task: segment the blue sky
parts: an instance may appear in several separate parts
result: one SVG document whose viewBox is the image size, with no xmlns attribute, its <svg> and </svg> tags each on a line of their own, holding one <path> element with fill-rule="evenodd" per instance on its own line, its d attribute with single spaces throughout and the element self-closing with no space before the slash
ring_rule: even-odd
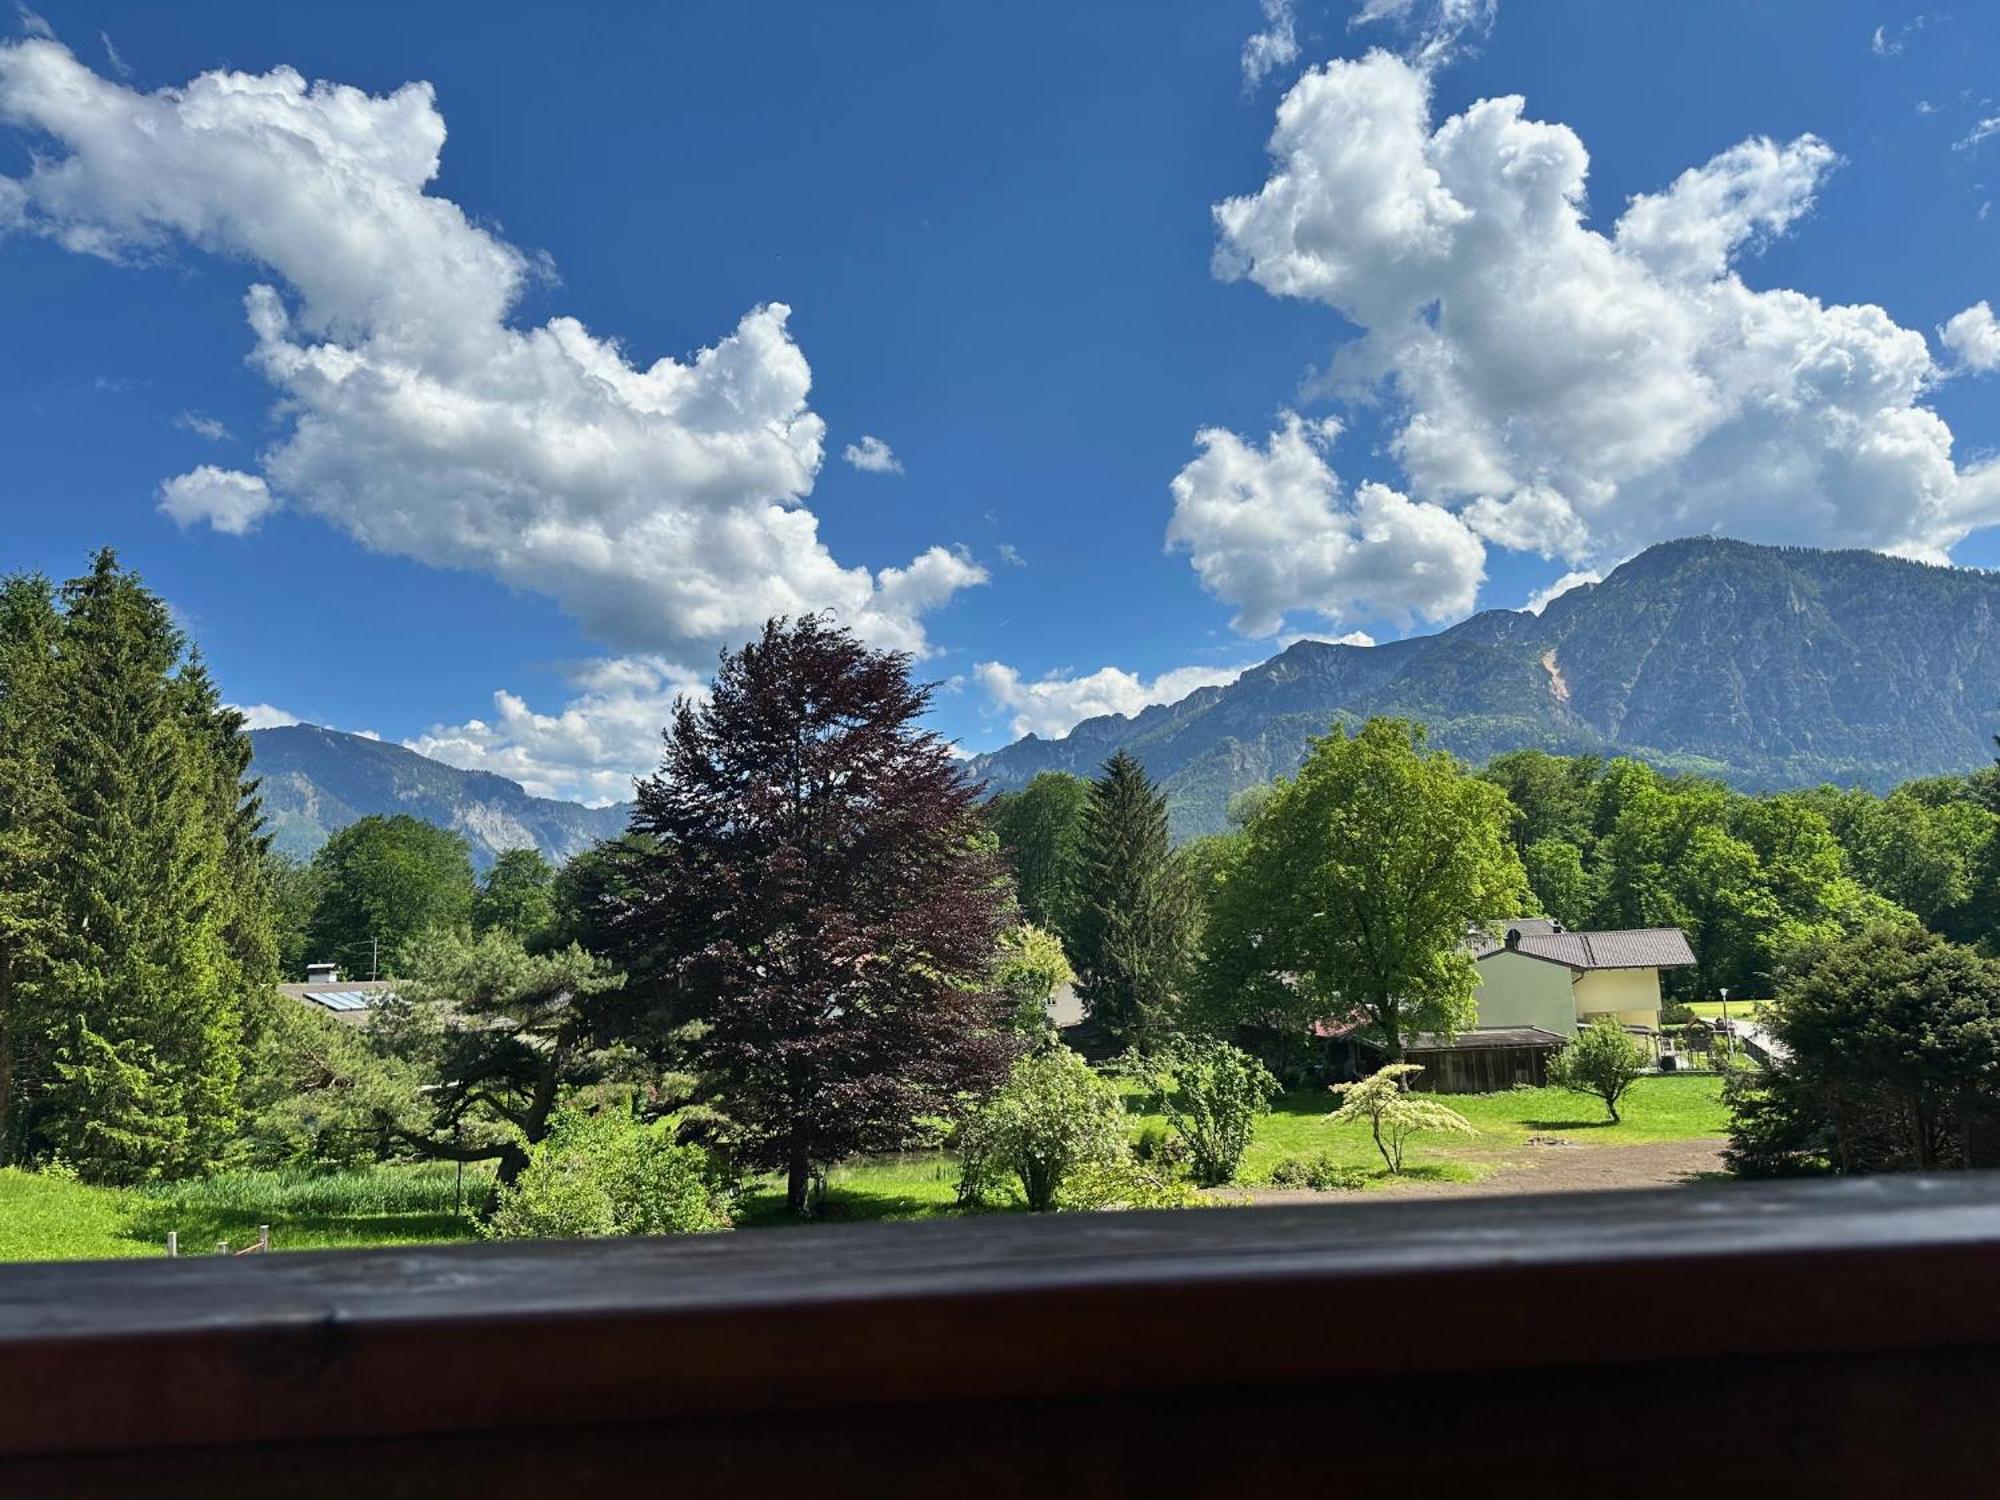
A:
<svg viewBox="0 0 2000 1500">
<path fill-rule="evenodd" d="M 1185 691 L 1306 635 L 1392 638 L 1603 571 L 1648 542 L 1692 530 L 2000 564 L 1993 299 L 2000 216 L 2000 14 L 1828 3 L 1621 5 L 1504 0 L 1367 0 L 1367 4 L 1195 4 L 480 6 L 53 5 L 13 14 L 0 60 L 0 566 L 69 575 L 110 542 L 180 609 L 235 702 L 396 739 L 556 794 L 605 799 L 646 766 L 665 704 L 771 608 L 831 607 L 946 681 L 936 722 L 970 750 Z"/>
</svg>

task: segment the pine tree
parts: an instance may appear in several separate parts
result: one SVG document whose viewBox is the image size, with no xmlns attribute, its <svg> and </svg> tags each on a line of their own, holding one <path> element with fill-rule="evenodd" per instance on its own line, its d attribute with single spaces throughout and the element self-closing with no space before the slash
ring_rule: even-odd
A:
<svg viewBox="0 0 2000 1500">
<path fill-rule="evenodd" d="M 1079 975 L 1079 991 L 1093 1023 L 1115 1044 L 1145 1049 L 1171 1031 L 1188 961 L 1193 905 L 1183 866 L 1172 855 L 1165 800 L 1136 759 L 1122 749 L 1107 762 L 1101 777 L 1092 783 L 1082 842 L 1080 906 L 1075 925 L 1072 959 Z"/>
<path fill-rule="evenodd" d="M 975 809 L 975 795 L 940 738 L 917 727 L 931 691 L 910 681 L 907 656 L 869 650 L 849 632 L 812 616 L 767 624 L 759 640 L 724 658 L 708 704 L 678 704 L 659 775 L 639 784 L 634 839 L 621 846 L 628 870 L 618 956 L 662 1003 L 668 1023 L 699 1023 L 695 1059 L 729 1116 L 734 1139 L 749 1164 L 787 1173 L 789 1210 L 804 1213 L 812 1178 L 850 1154 L 911 1145 L 923 1118 L 953 1113 L 961 1097 L 999 1085 L 1017 1046 L 1004 1031 L 1009 1002 L 990 979 L 999 935 L 1016 917 L 1004 869 Z"/>
</svg>

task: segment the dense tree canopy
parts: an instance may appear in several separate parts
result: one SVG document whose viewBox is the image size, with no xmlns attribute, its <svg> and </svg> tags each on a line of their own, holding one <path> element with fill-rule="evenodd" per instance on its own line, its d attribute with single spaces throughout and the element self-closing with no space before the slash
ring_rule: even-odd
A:
<svg viewBox="0 0 2000 1500">
<path fill-rule="evenodd" d="M 1450 754 L 1425 749 L 1422 728 L 1397 720 L 1372 720 L 1352 737 L 1338 728 L 1317 743 L 1295 780 L 1282 782 L 1250 823 L 1242 856 L 1221 881 L 1208 925 L 1202 989 L 1206 1019 L 1217 1025 L 1271 1025 L 1296 1032 L 1317 1019 L 1352 1017 L 1394 1057 L 1415 1032 L 1452 1034 L 1472 1024 L 1476 971 L 1465 941 L 1471 927 L 1519 914 L 1528 898 L 1525 876 L 1507 834 L 1512 811 L 1499 788 L 1469 776 Z"/>
<path fill-rule="evenodd" d="M 1082 879 L 1081 846 L 1090 786 L 1081 778 L 1062 772 L 1044 772 L 1034 777 L 1022 790 L 995 796 L 987 806 L 987 816 L 1016 879 L 1019 902 L 1027 921 L 1069 939 L 1074 933 Z"/>
<path fill-rule="evenodd" d="M 469 848 L 462 835 L 405 814 L 365 817 L 333 834 L 313 860 L 320 888 L 308 939 L 309 961 L 338 963 L 349 975 L 369 976 L 399 972 L 414 956 L 413 942 L 433 929 L 465 927 L 472 918 L 475 886 Z"/>
<path fill-rule="evenodd" d="M 480 882 L 471 907 L 474 930 L 481 933 L 497 929 L 511 933 L 531 949 L 546 944 L 557 924 L 556 870 L 533 845 L 504 850 Z"/>
<path fill-rule="evenodd" d="M 846 630 L 810 616 L 769 623 L 758 639 L 723 658 L 710 700 L 677 706 L 659 774 L 640 783 L 633 827 L 647 842 L 630 846 L 621 950 L 670 1023 L 696 1023 L 694 1057 L 732 1123 L 738 1147 L 750 1163 L 786 1172 L 790 1210 L 805 1212 L 812 1178 L 849 1154 L 908 1145 L 922 1118 L 953 1113 L 962 1094 L 987 1091 L 1003 1079 L 1017 1045 L 1006 1028 L 1009 999 L 991 980 L 997 939 L 1015 920 L 1015 904 L 968 785 L 944 741 L 917 726 L 931 691 L 910 681 L 907 656 L 870 650 Z"/>
</svg>

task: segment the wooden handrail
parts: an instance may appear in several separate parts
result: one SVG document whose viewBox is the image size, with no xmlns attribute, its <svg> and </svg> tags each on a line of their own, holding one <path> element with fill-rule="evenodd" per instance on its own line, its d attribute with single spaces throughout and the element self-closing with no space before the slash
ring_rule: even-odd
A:
<svg viewBox="0 0 2000 1500">
<path fill-rule="evenodd" d="M 891 1493 L 1120 1493 L 1127 1482 L 1179 1494 L 1202 1481 L 1349 1485 L 1368 1473 L 1541 1494 L 1621 1460 L 1614 1494 L 1666 1493 L 1699 1477 L 1703 1493 L 1841 1493 L 1871 1476 L 2000 1474 L 2000 1424 L 1971 1410 L 2000 1398 L 2000 1178 L 1963 1174 L 1663 1191 L 845 1226 L 687 1238 L 25 1266 L 0 1268 L 0 1493 L 179 1493 L 220 1476 L 285 1480 L 288 1494 L 466 1491 L 536 1472 L 551 1482 L 649 1474 L 706 1495 L 790 1484 Z M 1200 1433 L 1217 1449 L 1170 1463 Z"/>
</svg>

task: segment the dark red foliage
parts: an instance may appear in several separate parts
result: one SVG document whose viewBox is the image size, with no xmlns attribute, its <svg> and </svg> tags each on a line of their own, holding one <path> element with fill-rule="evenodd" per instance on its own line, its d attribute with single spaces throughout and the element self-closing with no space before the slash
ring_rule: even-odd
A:
<svg viewBox="0 0 2000 1500">
<path fill-rule="evenodd" d="M 788 1171 L 792 1210 L 803 1211 L 810 1174 L 854 1153 L 907 1147 L 919 1117 L 950 1113 L 959 1097 L 997 1085 L 1014 1055 L 1003 1025 L 1008 1002 L 988 979 L 997 935 L 1015 916 L 1006 876 L 975 811 L 977 795 L 937 735 L 916 727 L 932 690 L 911 682 L 907 656 L 871 650 L 832 623 L 810 616 L 769 622 L 758 640 L 725 657 L 709 703 L 678 705 L 659 774 L 638 786 L 632 886 L 621 924 L 624 949 L 674 1022 L 702 1022 L 697 1061 L 740 1131 L 750 1164 Z"/>
</svg>

